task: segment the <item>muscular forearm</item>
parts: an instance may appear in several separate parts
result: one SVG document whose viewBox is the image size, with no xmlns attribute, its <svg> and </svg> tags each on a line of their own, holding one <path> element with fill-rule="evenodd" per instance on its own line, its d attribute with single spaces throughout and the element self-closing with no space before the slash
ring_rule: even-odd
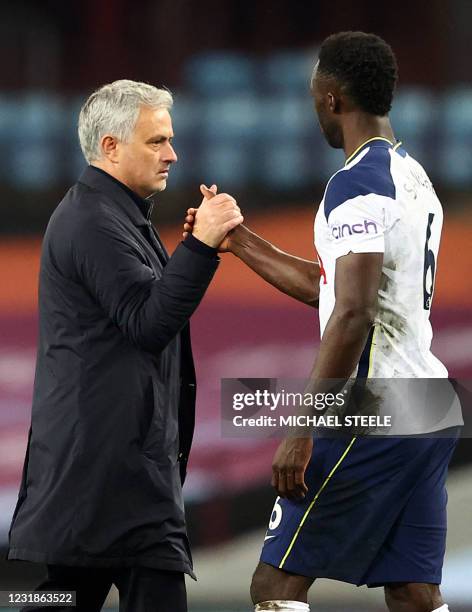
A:
<svg viewBox="0 0 472 612">
<path fill-rule="evenodd" d="M 320 269 L 317 263 L 294 256 L 284 252 L 241 225 L 231 235 L 229 249 L 233 253 L 265 280 L 284 293 L 302 302 L 314 307 L 318 305 Z"/>
<path fill-rule="evenodd" d="M 326 327 L 320 347 L 320 350 L 314 365 L 311 378 L 316 380 L 325 379 L 342 379 L 350 377 L 357 366 L 374 320 L 375 312 L 368 310 L 359 310 L 335 307 Z"/>
<path fill-rule="evenodd" d="M 378 308 L 378 290 L 382 273 L 383 253 L 351 253 L 337 259 L 335 275 L 335 306 L 323 334 L 320 350 L 313 369 L 312 378 L 316 379 L 345 378 L 350 377 L 357 366 L 375 318 Z"/>
</svg>

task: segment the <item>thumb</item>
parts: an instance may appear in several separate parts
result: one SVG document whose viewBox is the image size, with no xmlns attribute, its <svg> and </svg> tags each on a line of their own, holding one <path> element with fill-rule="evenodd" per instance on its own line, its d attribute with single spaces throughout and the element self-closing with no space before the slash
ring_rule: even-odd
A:
<svg viewBox="0 0 472 612">
<path fill-rule="evenodd" d="M 213 198 L 216 194 L 216 186 L 214 185 L 213 184 L 210 190 L 206 185 L 202 184 L 201 186 L 200 184 L 200 190 L 204 198 L 209 199 Z"/>
</svg>

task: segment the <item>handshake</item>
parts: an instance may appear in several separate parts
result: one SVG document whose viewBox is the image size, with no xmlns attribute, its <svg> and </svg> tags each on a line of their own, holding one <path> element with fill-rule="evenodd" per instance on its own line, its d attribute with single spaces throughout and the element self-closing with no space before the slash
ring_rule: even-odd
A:
<svg viewBox="0 0 472 612">
<path fill-rule="evenodd" d="M 209 246 L 216 248 L 220 251 L 227 251 L 229 248 L 229 239 L 228 234 L 244 221 L 243 217 L 235 199 L 231 196 L 225 193 L 217 194 L 217 187 L 213 184 L 209 189 L 205 185 L 201 185 L 200 190 L 203 196 L 203 200 L 198 208 L 189 208 L 185 219 L 183 236 L 185 238 L 191 233 L 199 240 Z"/>
</svg>

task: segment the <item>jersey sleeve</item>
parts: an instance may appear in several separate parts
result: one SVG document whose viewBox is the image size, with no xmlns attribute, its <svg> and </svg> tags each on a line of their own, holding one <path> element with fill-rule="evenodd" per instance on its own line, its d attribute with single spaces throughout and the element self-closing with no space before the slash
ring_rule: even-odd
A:
<svg viewBox="0 0 472 612">
<path fill-rule="evenodd" d="M 385 209 L 381 197 L 371 195 L 358 197 L 342 203 L 329 213 L 328 224 L 329 238 L 335 259 L 349 253 L 381 253 L 385 252 Z"/>
<path fill-rule="evenodd" d="M 366 151 L 359 162 L 336 173 L 329 182 L 324 196 L 324 211 L 328 227 L 327 238 L 330 244 L 332 254 L 336 258 L 350 253 L 381 253 L 385 252 L 385 235 L 394 221 L 396 206 L 396 189 L 391 172 L 391 158 L 388 149 L 376 147 Z"/>
</svg>

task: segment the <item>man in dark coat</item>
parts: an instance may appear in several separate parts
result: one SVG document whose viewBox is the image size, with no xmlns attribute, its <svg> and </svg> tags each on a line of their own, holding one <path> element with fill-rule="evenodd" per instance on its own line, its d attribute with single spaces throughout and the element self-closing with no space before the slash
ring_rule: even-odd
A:
<svg viewBox="0 0 472 612">
<path fill-rule="evenodd" d="M 237 203 L 225 193 L 201 202 L 193 235 L 180 244 L 170 258 L 150 220 L 153 202 L 147 197 L 165 188 L 170 165 L 177 160 L 172 144 L 171 93 L 139 82 L 118 81 L 97 90 L 82 107 L 79 120 L 79 138 L 89 166 L 52 214 L 43 242 L 39 294 L 39 339 L 31 426 L 21 488 L 10 532 L 9 559 L 20 559 L 47 564 L 48 577 L 39 590 L 67 589 L 77 591 L 78 611 L 99 611 L 113 582 L 120 591 L 120 610 L 139 612 L 180 612 L 186 610 L 184 573 L 194 576 L 186 531 L 182 489 L 193 432 L 196 387 L 188 321 L 201 300 L 218 266 L 217 245 L 242 219 Z"/>
</svg>

